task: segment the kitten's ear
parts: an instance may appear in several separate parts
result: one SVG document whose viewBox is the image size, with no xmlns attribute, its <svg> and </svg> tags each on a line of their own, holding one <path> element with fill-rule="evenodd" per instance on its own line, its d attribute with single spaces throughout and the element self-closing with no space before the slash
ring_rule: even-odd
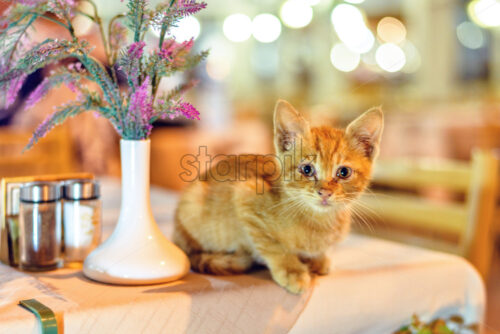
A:
<svg viewBox="0 0 500 334">
<path fill-rule="evenodd" d="M 372 108 L 364 113 L 352 122 L 349 125 L 346 130 L 346 135 L 350 143 L 357 149 L 361 150 L 365 155 L 367 157 L 372 160 L 378 155 L 380 141 L 384 125 L 384 117 L 381 108 Z"/>
<path fill-rule="evenodd" d="M 278 100 L 275 107 L 274 116 L 274 140 L 277 149 L 282 152 L 291 150 L 298 138 L 305 138 L 309 132 L 309 124 L 294 108 L 291 104 L 284 100 Z"/>
</svg>

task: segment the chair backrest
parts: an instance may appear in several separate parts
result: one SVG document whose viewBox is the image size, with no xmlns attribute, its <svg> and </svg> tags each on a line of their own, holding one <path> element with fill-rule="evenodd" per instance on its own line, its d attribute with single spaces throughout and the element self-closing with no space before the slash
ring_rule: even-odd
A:
<svg viewBox="0 0 500 334">
<path fill-rule="evenodd" d="M 62 126 L 53 130 L 47 137 L 43 138 L 31 149 L 22 153 L 23 148 L 25 147 L 31 137 L 31 133 L 24 131 L 19 131 L 8 128 L 0 128 L 0 177 L 6 177 L 47 174 L 64 173 L 75 171 L 73 150 L 69 134 L 66 127 Z"/>
<path fill-rule="evenodd" d="M 380 236 L 422 246 L 458 254 L 470 260 L 483 275 L 487 274 L 493 249 L 492 223 L 494 214 L 498 180 L 498 161 L 492 151 L 474 150 L 470 162 L 419 159 L 421 160 L 380 160 L 376 165 L 373 176 L 373 192 L 369 192 L 361 198 L 356 211 L 361 210 L 363 218 L 376 227 L 371 233 Z M 437 189 L 447 191 L 448 197 L 462 196 L 464 200 L 458 202 L 454 200 L 437 200 L 428 195 Z"/>
</svg>

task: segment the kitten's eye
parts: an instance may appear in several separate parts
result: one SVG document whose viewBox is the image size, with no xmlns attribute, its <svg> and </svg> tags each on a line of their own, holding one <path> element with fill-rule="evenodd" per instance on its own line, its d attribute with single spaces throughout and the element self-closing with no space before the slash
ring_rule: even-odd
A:
<svg viewBox="0 0 500 334">
<path fill-rule="evenodd" d="M 305 164 L 300 167 L 300 172 L 304 175 L 308 177 L 314 176 L 316 172 L 314 166 L 310 164 Z"/>
<path fill-rule="evenodd" d="M 342 179 L 346 179 L 350 177 L 352 174 L 352 169 L 348 167 L 344 166 L 340 166 L 337 170 L 336 176 Z"/>
</svg>

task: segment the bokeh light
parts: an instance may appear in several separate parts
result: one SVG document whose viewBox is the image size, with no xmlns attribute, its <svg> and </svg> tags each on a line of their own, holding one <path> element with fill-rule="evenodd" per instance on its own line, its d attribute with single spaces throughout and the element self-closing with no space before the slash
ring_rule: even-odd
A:
<svg viewBox="0 0 500 334">
<path fill-rule="evenodd" d="M 281 23 L 279 19 L 275 16 L 271 14 L 266 13 L 260 14 L 255 17 L 252 22 L 252 33 L 255 39 L 263 43 L 270 43 L 278 39 L 281 33 Z"/>
<path fill-rule="evenodd" d="M 472 49 L 479 49 L 485 45 L 485 39 L 484 32 L 478 26 L 471 22 L 465 21 L 458 25 L 456 31 L 457 37 L 461 44 L 467 48 Z"/>
<path fill-rule="evenodd" d="M 345 0 L 345 2 L 355 4 L 360 4 L 364 2 L 366 0 Z"/>
<path fill-rule="evenodd" d="M 223 27 L 223 32 L 226 38 L 234 42 L 242 42 L 247 40 L 251 36 L 252 32 L 252 22 L 250 18 L 246 15 L 237 13 L 239 14 L 233 14 L 229 16 L 224 20 Z"/>
<path fill-rule="evenodd" d="M 348 48 L 345 44 L 341 43 L 337 43 L 332 47 L 330 55 L 330 60 L 334 67 L 343 72 L 350 72 L 356 69 L 360 62 L 360 55 L 354 52 Z"/>
<path fill-rule="evenodd" d="M 398 44 L 404 41 L 406 37 L 406 29 L 403 23 L 399 20 L 393 17 L 383 17 L 379 22 L 377 26 L 377 33 L 380 39 L 385 42 Z"/>
<path fill-rule="evenodd" d="M 287 0 L 282 6 L 280 12 L 280 16 L 282 20 L 285 25 L 291 28 L 301 28 L 307 26 L 311 21 L 313 17 L 313 11 L 309 4 L 304 0 Z"/>
<path fill-rule="evenodd" d="M 356 7 L 351 5 L 345 4 L 339 4 L 332 10 L 331 17 L 331 21 L 334 27 L 338 27 L 342 28 L 362 24 L 360 25 L 364 25 L 364 18 L 362 12 Z"/>
<path fill-rule="evenodd" d="M 334 26 L 334 28 L 340 40 L 353 52 L 362 54 L 371 50 L 374 44 L 375 39 L 371 31 L 366 27 L 363 14 L 357 7 L 345 4 L 340 4 L 333 9 L 331 16 L 331 20 Z"/>
<path fill-rule="evenodd" d="M 346 44 L 346 46 L 354 52 L 362 54 L 367 52 L 371 50 L 375 42 L 375 38 L 372 33 L 368 28 L 364 27 L 360 27 L 359 29 L 353 29 L 351 34 L 342 34 L 341 40 Z"/>
<path fill-rule="evenodd" d="M 469 3 L 467 9 L 468 13 L 473 22 L 483 27 L 489 28 L 490 27 L 496 27 L 500 26 L 500 0 L 474 0 Z"/>
<path fill-rule="evenodd" d="M 182 19 L 178 22 L 177 26 L 171 28 L 171 33 L 177 42 L 181 42 L 186 41 L 192 38 L 196 39 L 200 35 L 201 27 L 199 21 L 193 16 L 189 16 Z"/>
<path fill-rule="evenodd" d="M 375 56 L 376 61 L 379 67 L 388 72 L 396 72 L 402 69 L 406 62 L 406 57 L 404 51 L 400 47 L 395 44 L 391 43 L 385 43 L 378 47 Z"/>
</svg>

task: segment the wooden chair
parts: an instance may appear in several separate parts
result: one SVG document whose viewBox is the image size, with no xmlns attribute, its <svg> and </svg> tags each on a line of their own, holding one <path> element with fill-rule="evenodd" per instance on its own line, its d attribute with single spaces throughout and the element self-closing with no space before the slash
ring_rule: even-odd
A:
<svg viewBox="0 0 500 334">
<path fill-rule="evenodd" d="M 380 160 L 375 167 L 373 178 L 374 191 L 363 196 L 356 211 L 361 210 L 360 219 L 375 227 L 370 234 L 460 255 L 468 259 L 485 278 L 487 276 L 493 250 L 493 232 L 492 223 L 494 215 L 497 190 L 499 163 L 491 151 L 474 150 L 470 162 L 421 160 L 417 161 L 403 160 L 396 161 Z M 421 195 L 427 191 L 432 193 L 432 189 L 446 190 L 453 198 L 462 193 L 462 201 L 451 200 L 441 201 Z"/>
<path fill-rule="evenodd" d="M 31 133 L 7 128 L 0 128 L 0 177 L 24 176 L 29 175 L 54 174 L 71 172 L 76 170 L 74 162 L 73 150 L 67 127 L 61 126 L 52 131 L 31 149 L 23 153 L 21 152 L 31 138 Z"/>
</svg>

